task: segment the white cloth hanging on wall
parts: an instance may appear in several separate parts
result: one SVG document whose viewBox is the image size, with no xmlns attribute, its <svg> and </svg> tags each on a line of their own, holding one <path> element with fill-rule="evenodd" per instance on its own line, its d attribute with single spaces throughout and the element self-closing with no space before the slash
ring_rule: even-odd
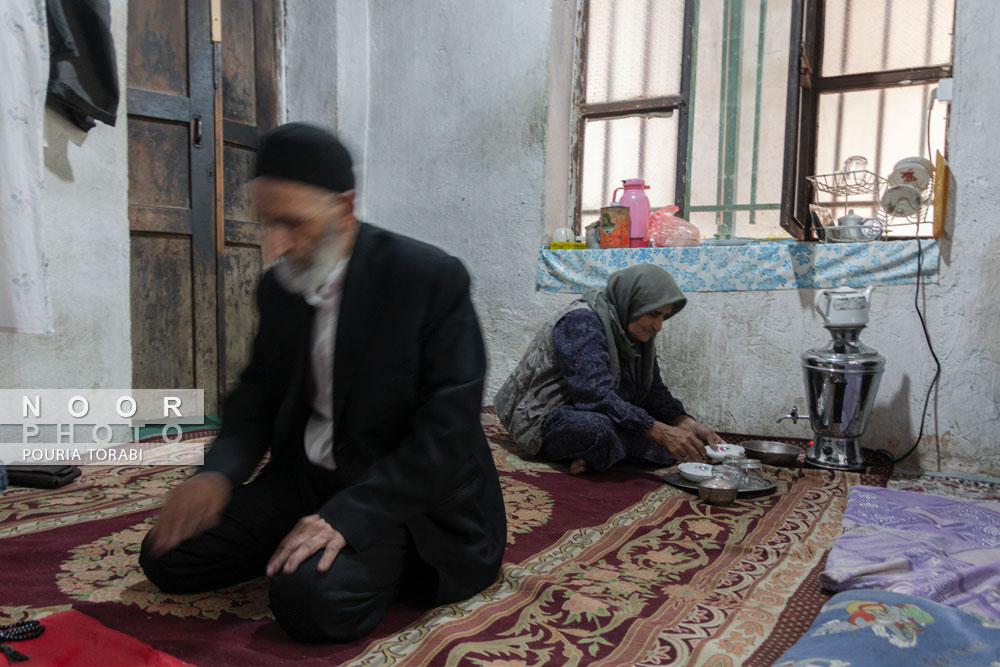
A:
<svg viewBox="0 0 1000 667">
<path fill-rule="evenodd" d="M 52 315 L 47 283 L 47 260 L 45 256 L 42 210 L 44 126 L 45 103 L 49 68 L 48 41 L 44 0 L 4 0 L 0 5 L 0 63 L 4 64 L 0 78 L 0 332 L 52 333 Z"/>
</svg>

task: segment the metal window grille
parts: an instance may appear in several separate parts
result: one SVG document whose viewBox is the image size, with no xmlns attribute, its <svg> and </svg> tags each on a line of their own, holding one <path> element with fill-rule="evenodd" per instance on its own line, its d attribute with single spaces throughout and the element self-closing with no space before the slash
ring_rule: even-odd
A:
<svg viewBox="0 0 1000 667">
<path fill-rule="evenodd" d="M 780 226 L 784 148 L 791 134 L 784 121 L 789 103 L 789 45 L 797 28 L 794 18 L 796 0 L 696 0 L 695 7 L 690 138 L 687 159 L 687 215 L 707 236 L 712 233 L 761 237 L 785 235 Z"/>
<path fill-rule="evenodd" d="M 577 222 L 585 224 L 597 217 L 600 207 L 607 204 L 621 180 L 642 177 L 651 187 L 649 194 L 653 208 L 674 203 L 683 206 L 687 126 L 687 99 L 689 79 L 691 28 L 694 0 L 584 0 L 578 31 L 579 44 L 574 102 L 577 122 L 572 140 L 573 155 L 571 184 Z"/>
<path fill-rule="evenodd" d="M 938 79 L 952 76 L 952 55 L 955 0 L 805 0 L 801 68 L 800 108 L 802 129 L 795 165 L 789 170 L 794 180 L 794 209 L 788 219 L 789 231 L 809 239 L 815 236 L 807 205 L 813 202 L 838 210 L 850 207 L 862 215 L 873 216 L 878 202 L 873 197 L 840 201 L 816 191 L 805 183 L 804 175 L 839 171 L 846 156 L 864 155 L 872 172 L 887 177 L 898 160 L 915 155 L 933 160 L 933 150 L 945 153 L 948 108 L 940 103 L 929 112 L 931 93 Z M 891 235 L 928 235 L 931 230 L 929 225 L 919 230 L 914 226 L 892 228 Z"/>
<path fill-rule="evenodd" d="M 927 103 L 934 81 L 950 75 L 955 0 L 583 0 L 579 19 L 574 104 L 576 122 L 572 139 L 571 190 L 574 223 L 586 225 L 607 202 L 622 178 L 646 179 L 653 208 L 672 202 L 707 235 L 714 233 L 765 236 L 786 232 L 803 239 L 815 239 L 808 208 L 815 195 L 804 177 L 825 170 L 836 170 L 847 155 L 865 154 L 875 172 L 886 176 L 898 158 L 926 154 Z M 943 148 L 948 108 L 938 104 L 931 119 L 932 148 Z M 851 206 L 875 208 L 873 201 L 851 201 Z M 820 204 L 835 204 L 819 196 Z"/>
</svg>

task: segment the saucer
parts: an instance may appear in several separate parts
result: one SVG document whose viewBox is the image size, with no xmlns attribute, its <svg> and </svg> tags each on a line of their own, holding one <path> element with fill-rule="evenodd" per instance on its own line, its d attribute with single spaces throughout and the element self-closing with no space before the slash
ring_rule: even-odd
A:
<svg viewBox="0 0 1000 667">
<path fill-rule="evenodd" d="M 716 444 L 717 450 L 713 451 L 709 446 L 705 446 L 706 453 L 712 460 L 720 461 L 728 455 L 744 455 L 745 449 L 739 445 L 729 444 Z"/>
<path fill-rule="evenodd" d="M 712 478 L 712 466 L 708 464 L 693 462 L 686 462 L 678 464 L 678 469 L 683 477 L 694 482 L 700 482 Z"/>
</svg>

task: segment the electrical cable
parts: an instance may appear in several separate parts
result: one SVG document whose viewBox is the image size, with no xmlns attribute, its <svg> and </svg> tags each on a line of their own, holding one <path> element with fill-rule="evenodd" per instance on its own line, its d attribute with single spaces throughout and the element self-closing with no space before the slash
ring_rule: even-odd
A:
<svg viewBox="0 0 1000 667">
<path fill-rule="evenodd" d="M 906 453 L 893 460 L 893 464 L 901 462 L 913 453 L 922 439 L 929 402 L 931 395 L 940 378 L 942 367 L 931 340 L 924 315 L 920 308 L 919 301 L 922 284 L 922 247 L 918 228 L 918 232 L 916 237 L 918 250 L 917 263 L 916 289 L 914 297 L 914 307 L 919 318 L 928 348 L 936 366 L 935 374 L 928 388 L 923 406 L 918 433 L 914 443 Z M 936 88 L 931 95 L 927 116 L 927 138 L 928 156 L 931 155 L 930 135 L 931 115 L 937 92 Z M 927 289 L 924 285 L 924 294 Z"/>
<path fill-rule="evenodd" d="M 936 372 L 928 388 L 923 406 L 918 434 L 914 443 L 907 452 L 893 461 L 894 464 L 901 462 L 912 454 L 922 439 L 927 411 L 931 395 L 940 378 L 942 367 L 931 341 L 925 318 L 919 306 L 919 296 L 921 291 L 922 259 L 922 251 L 921 242 L 918 236 L 917 240 L 918 250 L 917 273 L 917 287 L 914 298 L 915 309 L 920 320 L 928 347 L 936 366 Z"/>
</svg>

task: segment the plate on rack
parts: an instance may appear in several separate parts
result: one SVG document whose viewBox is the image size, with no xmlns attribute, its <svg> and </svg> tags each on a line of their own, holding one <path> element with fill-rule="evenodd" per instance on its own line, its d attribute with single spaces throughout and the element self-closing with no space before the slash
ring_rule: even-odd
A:
<svg viewBox="0 0 1000 667">
<path fill-rule="evenodd" d="M 893 217 L 909 217 L 918 214 L 924 202 L 921 192 L 915 186 L 906 184 L 889 186 L 880 201 L 880 207 L 889 215 Z"/>
<path fill-rule="evenodd" d="M 901 160 L 894 165 L 894 169 L 887 180 L 891 186 L 902 185 L 911 185 L 921 192 L 926 190 L 931 181 L 934 170 L 932 163 L 927 159 L 919 157 L 914 157 Z"/>
<path fill-rule="evenodd" d="M 742 486 L 738 491 L 738 496 L 763 495 L 773 492 L 776 488 L 775 482 L 768 478 L 759 479 L 749 478 L 747 486 Z M 664 482 L 678 488 L 697 494 L 699 482 L 693 482 L 687 479 L 678 471 L 674 471 L 660 476 Z"/>
</svg>

